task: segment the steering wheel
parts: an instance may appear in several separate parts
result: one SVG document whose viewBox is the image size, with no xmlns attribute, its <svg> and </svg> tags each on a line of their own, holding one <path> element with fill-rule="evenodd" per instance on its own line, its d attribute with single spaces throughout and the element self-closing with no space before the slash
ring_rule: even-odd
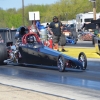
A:
<svg viewBox="0 0 100 100">
<path fill-rule="evenodd" d="M 22 42 L 23 44 L 27 44 L 28 43 L 27 40 L 28 37 L 33 35 L 35 37 L 37 42 L 40 43 L 41 42 L 37 34 L 35 33 L 27 33 L 29 34 L 25 34 L 22 38 Z"/>
</svg>

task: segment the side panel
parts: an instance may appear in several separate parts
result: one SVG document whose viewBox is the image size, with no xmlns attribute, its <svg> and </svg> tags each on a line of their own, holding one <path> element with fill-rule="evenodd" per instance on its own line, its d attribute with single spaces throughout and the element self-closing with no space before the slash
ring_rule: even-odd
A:
<svg viewBox="0 0 100 100">
<path fill-rule="evenodd" d="M 27 63 L 30 64 L 36 64 L 40 65 L 41 63 L 41 57 L 39 55 L 38 48 L 28 47 L 28 54 Z"/>
<path fill-rule="evenodd" d="M 28 47 L 28 61 L 27 59 L 28 64 L 32 64 L 43 65 L 52 66 L 56 66 L 57 64 L 57 56 L 54 55 L 56 54 L 51 51 L 53 50 L 47 50 L 46 48 L 42 47 L 35 48 L 31 47 Z"/>
<path fill-rule="evenodd" d="M 27 63 L 28 54 L 28 50 L 26 46 L 23 46 L 19 47 L 19 50 L 21 58 L 19 58 L 19 63 Z"/>
<path fill-rule="evenodd" d="M 45 47 L 41 48 L 40 49 L 40 53 L 39 53 L 41 56 L 42 65 L 55 66 L 57 66 L 57 58 L 59 54 L 59 53 L 49 48 Z"/>
<path fill-rule="evenodd" d="M 46 53 L 44 52 L 42 52 L 38 54 L 42 57 L 41 58 L 40 61 L 42 65 L 52 66 L 56 66 L 57 64 L 57 57 Z"/>
</svg>

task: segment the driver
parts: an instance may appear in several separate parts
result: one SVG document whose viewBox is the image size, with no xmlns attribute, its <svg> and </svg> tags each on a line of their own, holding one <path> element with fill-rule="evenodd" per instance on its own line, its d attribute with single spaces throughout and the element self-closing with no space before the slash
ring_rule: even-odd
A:
<svg viewBox="0 0 100 100">
<path fill-rule="evenodd" d="M 36 41 L 34 36 L 33 35 L 29 35 L 31 36 L 28 36 L 27 41 L 27 43 L 34 43 Z"/>
</svg>

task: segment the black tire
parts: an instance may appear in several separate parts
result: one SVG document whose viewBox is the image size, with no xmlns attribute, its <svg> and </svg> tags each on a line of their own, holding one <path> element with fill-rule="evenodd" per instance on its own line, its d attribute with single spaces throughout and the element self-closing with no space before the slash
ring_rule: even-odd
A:
<svg viewBox="0 0 100 100">
<path fill-rule="evenodd" d="M 82 62 L 83 67 L 82 70 L 85 70 L 87 67 L 87 58 L 84 52 L 80 52 L 79 57 L 78 55 L 78 59 L 81 63 Z"/>
<path fill-rule="evenodd" d="M 65 71 L 66 63 L 66 62 L 65 58 L 61 55 L 60 54 L 57 60 L 57 66 L 60 72 L 61 72 Z"/>
<path fill-rule="evenodd" d="M 5 64 L 2 62 L 7 59 L 7 50 L 5 44 L 0 43 L 0 65 L 1 65 Z"/>
</svg>

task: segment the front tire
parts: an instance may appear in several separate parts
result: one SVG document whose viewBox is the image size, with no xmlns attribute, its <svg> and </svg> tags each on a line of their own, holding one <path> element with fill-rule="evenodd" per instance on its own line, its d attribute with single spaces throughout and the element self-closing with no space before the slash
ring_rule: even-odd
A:
<svg viewBox="0 0 100 100">
<path fill-rule="evenodd" d="M 78 59 L 82 64 L 83 68 L 81 69 L 84 70 L 87 68 L 87 58 L 84 52 L 81 52 L 78 57 Z"/>
<path fill-rule="evenodd" d="M 57 60 L 57 66 L 60 72 L 63 72 L 65 70 L 66 64 L 65 58 L 61 55 L 60 55 Z"/>
</svg>

